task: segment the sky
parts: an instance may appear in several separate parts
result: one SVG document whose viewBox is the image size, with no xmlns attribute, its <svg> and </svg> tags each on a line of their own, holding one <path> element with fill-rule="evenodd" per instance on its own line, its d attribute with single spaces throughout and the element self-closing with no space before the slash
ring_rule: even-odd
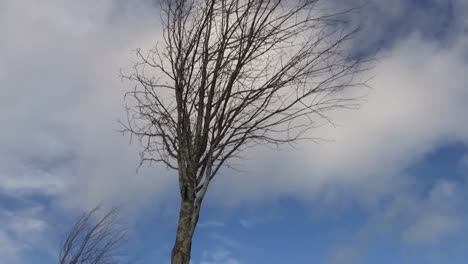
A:
<svg viewBox="0 0 468 264">
<path fill-rule="evenodd" d="M 192 264 L 314 263 L 333 264 L 365 263 L 404 263 L 419 264 L 442 263 L 466 263 L 468 254 L 468 74 L 468 2 L 461 0 L 367 0 L 359 13 L 349 18 L 364 29 L 347 45 L 364 56 L 375 54 L 378 59 L 364 77 L 370 79 L 365 99 L 359 110 L 332 112 L 330 116 L 336 126 L 322 126 L 311 133 L 324 141 L 302 143 L 294 148 L 275 149 L 259 147 L 248 152 L 236 171 L 224 170 L 214 181 L 208 193 L 194 240 Z M 82 212 L 100 204 L 104 207 L 121 206 L 121 215 L 129 230 L 129 240 L 124 249 L 127 263 L 168 263 L 176 226 L 178 199 L 177 178 L 174 172 L 157 165 L 138 169 L 138 145 L 120 132 L 118 120 L 124 118 L 123 93 L 132 85 L 119 79 L 119 72 L 129 70 L 135 58 L 135 49 L 150 49 L 161 36 L 158 6 L 153 0 L 43 0 L 1 0 L 0 8 L 0 264 L 56 263 L 60 243 L 75 218 Z M 334 0 L 328 3 L 333 8 L 345 8 L 356 1 Z"/>
</svg>

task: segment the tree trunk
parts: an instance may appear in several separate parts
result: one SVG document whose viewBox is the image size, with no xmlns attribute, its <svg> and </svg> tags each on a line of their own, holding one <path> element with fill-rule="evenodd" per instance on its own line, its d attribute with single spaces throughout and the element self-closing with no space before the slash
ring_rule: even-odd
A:
<svg viewBox="0 0 468 264">
<path fill-rule="evenodd" d="M 184 199 L 185 197 L 183 198 L 179 214 L 179 218 L 177 231 L 176 238 L 174 246 L 172 250 L 171 261 L 172 264 L 189 264 L 191 256 L 191 248 L 194 231 L 192 220 L 194 210 L 194 206 L 192 201 L 188 201 L 191 199 Z"/>
</svg>

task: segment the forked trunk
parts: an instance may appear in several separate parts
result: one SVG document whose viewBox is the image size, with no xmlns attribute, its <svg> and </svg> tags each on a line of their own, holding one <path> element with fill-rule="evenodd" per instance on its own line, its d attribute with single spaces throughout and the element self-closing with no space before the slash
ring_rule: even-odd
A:
<svg viewBox="0 0 468 264">
<path fill-rule="evenodd" d="M 179 172 L 179 183 L 181 194 L 181 200 L 176 238 L 174 246 L 172 250 L 171 259 L 172 264 L 190 264 L 192 240 L 195 230 L 196 225 L 198 221 L 200 209 L 199 207 L 200 201 L 197 200 L 196 195 L 195 185 L 193 182 L 196 177 L 192 170 L 188 169 L 181 169 Z M 185 168 L 185 165 L 180 167 Z"/>
</svg>

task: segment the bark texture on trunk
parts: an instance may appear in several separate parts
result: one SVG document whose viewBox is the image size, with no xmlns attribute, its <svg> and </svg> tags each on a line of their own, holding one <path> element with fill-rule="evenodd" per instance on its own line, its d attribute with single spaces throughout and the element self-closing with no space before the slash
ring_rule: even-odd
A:
<svg viewBox="0 0 468 264">
<path fill-rule="evenodd" d="M 197 201 L 194 181 L 195 175 L 192 171 L 184 166 L 180 166 L 184 169 L 179 170 L 179 183 L 181 195 L 181 201 L 176 238 L 174 246 L 172 250 L 171 259 L 171 264 L 190 264 L 192 240 L 198 220 L 199 212 L 199 207 Z"/>
<path fill-rule="evenodd" d="M 177 231 L 176 238 L 174 246 L 172 250 L 171 259 L 171 264 L 189 264 L 191 256 L 191 249 L 192 241 L 194 230 L 192 227 L 192 221 L 194 209 L 193 203 L 189 201 L 182 201 L 181 209 L 180 209 L 178 226 Z"/>
<path fill-rule="evenodd" d="M 197 190 L 197 171 L 190 160 L 190 155 L 185 153 L 186 158 L 179 159 L 179 185 L 181 198 L 181 202 L 179 214 L 178 224 L 175 243 L 171 255 L 171 264 L 190 264 L 192 241 L 199 218 L 202 202 L 207 190 L 211 176 L 211 161 L 209 161 L 206 171 L 205 171 L 207 179 L 199 190 Z"/>
</svg>

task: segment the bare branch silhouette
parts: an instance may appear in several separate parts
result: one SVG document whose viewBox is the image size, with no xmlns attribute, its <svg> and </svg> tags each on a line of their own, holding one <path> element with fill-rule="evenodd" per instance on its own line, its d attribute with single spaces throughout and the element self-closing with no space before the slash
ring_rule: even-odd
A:
<svg viewBox="0 0 468 264">
<path fill-rule="evenodd" d="M 80 216 L 74 224 L 64 241 L 61 248 L 59 259 L 59 264 L 114 264 L 119 263 L 118 259 L 119 255 L 117 251 L 119 247 L 126 238 L 126 231 L 118 222 L 118 209 L 114 208 L 101 216 L 98 215 L 99 207 L 96 207 Z"/>
<path fill-rule="evenodd" d="M 156 47 L 148 52 L 137 51 L 138 62 L 134 65 L 133 73 L 123 77 L 135 82 L 134 88 L 126 93 L 128 119 L 124 124 L 125 130 L 138 138 L 142 147 L 141 162 L 161 162 L 170 168 L 178 171 L 181 202 L 180 216 L 176 240 L 172 255 L 172 263 L 189 264 L 192 238 L 198 221 L 201 205 L 211 181 L 222 167 L 226 166 L 228 161 L 239 156 L 242 151 L 258 144 L 290 144 L 302 139 L 309 139 L 307 132 L 327 120 L 328 111 L 341 108 L 356 108 L 358 104 L 357 98 L 346 97 L 347 89 L 366 85 L 355 76 L 365 69 L 365 61 L 355 58 L 344 44 L 358 32 L 359 28 L 349 29 L 349 25 L 340 19 L 353 10 L 331 13 L 318 8 L 319 0 L 162 0 L 161 11 L 164 39 L 162 48 Z"/>
</svg>

